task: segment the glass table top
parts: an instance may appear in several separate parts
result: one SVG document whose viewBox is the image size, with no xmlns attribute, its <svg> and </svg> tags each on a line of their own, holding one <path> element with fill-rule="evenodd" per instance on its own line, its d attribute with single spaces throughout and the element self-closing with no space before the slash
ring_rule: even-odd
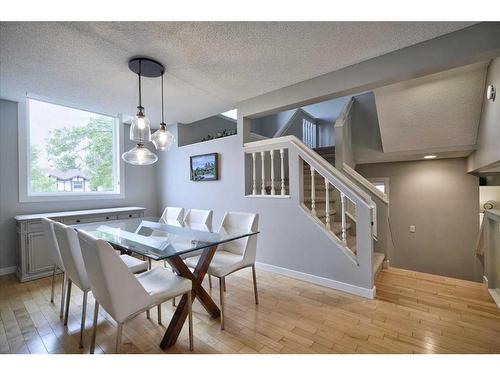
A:
<svg viewBox="0 0 500 375">
<path fill-rule="evenodd" d="M 176 221 L 163 222 L 159 217 L 136 218 L 72 225 L 78 231 L 84 231 L 97 238 L 107 241 L 116 248 L 131 251 L 154 260 L 162 260 L 177 255 L 185 254 L 223 243 L 240 239 L 260 233 L 238 228 L 233 228 L 229 231 L 223 227 L 219 232 L 215 232 L 209 227 L 205 225 L 190 225 Z"/>
</svg>

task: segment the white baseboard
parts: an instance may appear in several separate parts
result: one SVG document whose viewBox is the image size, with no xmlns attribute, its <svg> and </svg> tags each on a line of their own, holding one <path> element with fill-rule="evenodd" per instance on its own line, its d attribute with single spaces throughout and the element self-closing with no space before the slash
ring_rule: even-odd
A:
<svg viewBox="0 0 500 375">
<path fill-rule="evenodd" d="M 274 273 L 286 276 L 326 287 L 338 290 L 370 299 L 374 299 L 376 294 L 376 288 L 375 286 L 371 289 L 361 287 L 346 283 L 309 274 L 264 263 L 256 262 L 257 268 Z"/>
<path fill-rule="evenodd" d="M 12 274 L 16 272 L 17 266 L 10 266 L 12 267 L 8 267 L 0 268 L 0 276 L 10 274 Z"/>
</svg>

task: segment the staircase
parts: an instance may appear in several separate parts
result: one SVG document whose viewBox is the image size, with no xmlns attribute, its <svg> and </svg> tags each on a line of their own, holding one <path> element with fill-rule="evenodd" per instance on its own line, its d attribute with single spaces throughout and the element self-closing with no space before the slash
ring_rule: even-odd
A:
<svg viewBox="0 0 500 375">
<path fill-rule="evenodd" d="M 348 273 L 359 275 L 364 280 L 359 284 L 354 284 L 372 292 L 358 292 L 373 299 L 373 280 L 382 267 L 385 257 L 384 253 L 374 252 L 375 244 L 381 248 L 385 243 L 377 243 L 377 207 L 372 198 L 374 194 L 380 194 L 376 188 L 353 169 L 355 165 L 350 144 L 350 112 L 352 104 L 352 99 L 345 107 L 335 126 L 336 147 L 314 147 L 317 143 L 315 128 L 303 119 L 302 124 L 303 141 L 292 135 L 245 143 L 244 150 L 246 157 L 246 176 L 245 193 L 247 197 L 266 198 L 273 199 L 286 198 L 289 202 L 302 210 L 305 220 L 310 220 L 331 239 L 331 244 L 327 249 L 340 255 L 334 264 L 341 265 L 342 269 L 337 275 Z M 341 289 L 345 288 L 346 283 L 340 280 L 341 284 L 334 284 Z M 271 190 L 263 189 L 270 180 Z M 380 216 L 381 224 L 388 218 Z M 323 246 L 315 252 L 325 251 Z M 348 286 L 347 290 L 352 291 Z"/>
</svg>

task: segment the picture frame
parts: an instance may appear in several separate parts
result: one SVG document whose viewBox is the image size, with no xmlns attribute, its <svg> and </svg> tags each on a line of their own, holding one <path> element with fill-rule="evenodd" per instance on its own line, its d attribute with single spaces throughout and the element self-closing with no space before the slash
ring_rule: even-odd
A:
<svg viewBox="0 0 500 375">
<path fill-rule="evenodd" d="M 190 177 L 191 181 L 199 182 L 206 181 L 214 181 L 219 179 L 219 175 L 218 171 L 219 167 L 219 157 L 218 153 L 210 153 L 206 154 L 196 155 L 190 157 Z"/>
</svg>

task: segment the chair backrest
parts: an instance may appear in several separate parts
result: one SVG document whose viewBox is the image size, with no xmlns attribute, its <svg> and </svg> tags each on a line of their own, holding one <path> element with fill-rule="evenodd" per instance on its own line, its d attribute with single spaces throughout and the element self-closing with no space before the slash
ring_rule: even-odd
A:
<svg viewBox="0 0 500 375">
<path fill-rule="evenodd" d="M 65 270 L 60 253 L 58 244 L 55 236 L 53 224 L 54 224 L 54 221 L 48 218 L 42 218 L 41 221 L 43 230 L 47 245 L 47 249 L 49 256 L 55 266 L 56 265 L 60 270 L 64 271 Z"/>
<path fill-rule="evenodd" d="M 99 303 L 116 321 L 120 323 L 126 320 L 126 318 L 152 304 L 153 300 L 120 258 L 111 245 L 105 241 L 97 239 L 84 232 L 78 232 L 78 236 L 81 246 L 83 258 L 88 275 L 94 297 Z"/>
<path fill-rule="evenodd" d="M 213 210 L 189 209 L 184 219 L 184 222 L 189 225 L 204 225 L 210 228 L 212 227 L 212 222 Z"/>
<path fill-rule="evenodd" d="M 74 229 L 58 222 L 53 223 L 54 232 L 56 237 L 64 267 L 67 277 L 81 289 L 85 291 L 90 289 L 90 285 L 88 279 L 86 270 L 84 265 L 77 233 Z"/>
<path fill-rule="evenodd" d="M 228 233 L 235 232 L 242 232 L 258 231 L 258 214 L 254 213 L 232 212 L 226 212 L 222 221 L 219 231 L 223 229 Z M 244 257 L 244 261 L 249 264 L 254 263 L 256 258 L 257 236 L 253 235 L 254 236 L 245 237 L 241 239 L 222 244 L 218 247 L 226 251 L 241 255 Z"/>
<path fill-rule="evenodd" d="M 166 207 L 161 217 L 160 221 L 161 221 L 166 223 L 170 221 L 174 221 L 183 222 L 184 208 L 174 207 Z"/>
</svg>

